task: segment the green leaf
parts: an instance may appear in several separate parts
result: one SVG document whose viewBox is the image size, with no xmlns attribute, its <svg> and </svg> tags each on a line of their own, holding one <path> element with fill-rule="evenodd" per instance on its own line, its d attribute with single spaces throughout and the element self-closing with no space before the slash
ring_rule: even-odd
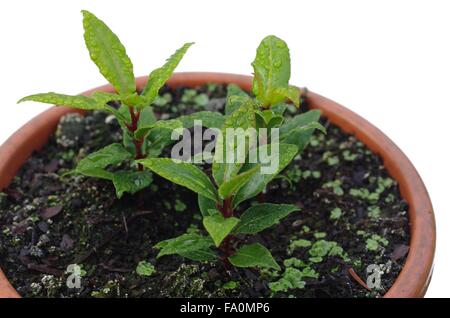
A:
<svg viewBox="0 0 450 318">
<path fill-rule="evenodd" d="M 126 97 L 131 94 L 135 93 L 136 89 L 132 63 L 127 55 L 124 47 L 117 36 L 109 29 L 107 25 L 90 12 L 83 10 L 84 39 L 92 60 L 98 67 L 103 76 L 113 85 L 120 95 Z"/>
<path fill-rule="evenodd" d="M 199 208 L 201 212 L 203 217 L 205 217 L 210 215 L 210 212 L 208 211 L 216 209 L 216 201 L 206 197 L 202 196 L 203 195 L 198 195 L 198 202 Z"/>
<path fill-rule="evenodd" d="M 145 146 L 147 157 L 157 157 L 161 154 L 165 147 L 175 142 L 176 141 L 171 139 L 173 129 L 161 127 L 162 128 L 153 127 L 145 137 L 146 147 Z"/>
<path fill-rule="evenodd" d="M 124 192 L 129 192 L 127 193 L 133 194 L 146 187 L 150 185 L 152 181 L 152 175 L 145 171 L 122 171 L 118 172 L 114 172 L 112 180 L 116 190 L 116 194 L 119 199 L 121 198 Z"/>
<path fill-rule="evenodd" d="M 214 252 L 209 248 L 204 248 L 206 249 L 201 249 L 193 251 L 179 253 L 180 256 L 190 259 L 194 261 L 213 261 L 217 260 L 218 257 L 216 253 Z"/>
<path fill-rule="evenodd" d="M 283 100 L 287 99 L 293 102 L 295 106 L 299 107 L 300 106 L 300 102 L 301 90 L 297 87 L 293 86 L 289 86 L 287 87 L 279 88 L 275 90 L 275 95 L 280 97 L 275 100 Z"/>
<path fill-rule="evenodd" d="M 249 95 L 238 86 L 233 84 L 231 84 L 227 86 L 227 93 L 225 109 L 225 115 L 229 115 L 239 108 L 245 100 L 249 99 Z"/>
<path fill-rule="evenodd" d="M 264 38 L 258 48 L 254 62 L 252 64 L 254 70 L 253 91 L 256 97 L 263 105 L 263 107 L 267 107 L 283 101 L 288 98 L 298 107 L 300 93 L 298 89 L 289 86 L 290 72 L 290 57 L 289 50 L 285 42 L 275 36 L 271 35 Z"/>
<path fill-rule="evenodd" d="M 233 200 L 233 206 L 236 206 L 240 203 L 246 200 L 255 196 L 259 193 L 264 190 L 265 186 L 283 170 L 292 160 L 296 155 L 299 149 L 294 145 L 282 143 L 278 145 L 278 151 L 274 148 L 272 154 L 272 146 L 277 144 L 270 144 L 264 145 L 259 147 L 258 151 L 262 151 L 264 153 L 270 153 L 274 156 L 278 156 L 279 160 L 278 166 L 275 172 L 268 174 L 264 174 L 260 171 L 254 174 L 248 182 L 238 190 Z M 257 164 L 248 164 L 242 169 L 248 170 L 254 167 Z"/>
<path fill-rule="evenodd" d="M 88 171 L 95 169 L 102 169 L 109 165 L 112 165 L 120 163 L 125 160 L 131 158 L 131 154 L 120 144 L 114 143 L 103 148 L 95 152 L 90 154 L 78 162 L 75 172 L 84 174 Z"/>
<path fill-rule="evenodd" d="M 241 221 L 235 228 L 233 232 L 237 234 L 241 233 L 248 234 L 255 234 L 277 223 L 292 212 L 301 210 L 297 206 L 293 205 L 285 204 L 275 204 L 265 203 L 252 206 L 243 213 L 241 217 Z"/>
<path fill-rule="evenodd" d="M 138 138 L 145 136 L 150 130 L 155 129 L 166 129 L 171 132 L 176 129 L 181 128 L 183 128 L 182 122 L 176 119 L 171 119 L 173 120 L 160 120 L 152 124 L 144 125 L 143 125 L 137 129 L 135 133 L 135 137 Z"/>
<path fill-rule="evenodd" d="M 91 169 L 81 170 L 80 171 L 76 169 L 65 174 L 64 175 L 73 173 L 77 173 L 90 177 L 98 178 L 112 181 L 113 177 L 113 173 L 108 171 L 101 168 L 89 168 Z"/>
<path fill-rule="evenodd" d="M 214 161 L 212 166 L 213 176 L 217 183 L 219 185 L 228 180 L 232 177 L 235 176 L 244 163 L 238 162 L 236 156 L 237 142 L 234 142 L 234 147 L 227 143 L 226 131 L 229 127 L 234 129 L 241 128 L 245 131 L 249 128 L 255 128 L 255 104 L 253 100 L 248 99 L 241 105 L 242 106 L 227 117 L 221 130 L 222 138 L 218 138 L 215 148 L 215 154 Z M 233 162 L 227 162 L 227 154 L 231 152 L 236 154 Z"/>
<path fill-rule="evenodd" d="M 43 103 L 52 104 L 59 106 L 65 106 L 78 109 L 89 110 L 93 110 L 104 109 L 105 107 L 104 103 L 101 103 L 94 99 L 86 96 L 80 95 L 74 95 L 76 96 L 60 94 L 52 92 L 48 93 L 43 93 L 31 95 L 25 97 L 19 100 L 18 103 L 29 101 L 39 102 Z"/>
<path fill-rule="evenodd" d="M 121 99 L 119 95 L 115 93 L 101 92 L 103 91 L 96 91 L 91 95 L 91 99 L 92 98 L 101 104 L 105 104 L 112 101 L 120 101 Z"/>
<path fill-rule="evenodd" d="M 217 196 L 217 192 L 210 179 L 201 169 L 194 165 L 184 162 L 175 162 L 174 160 L 167 158 L 151 158 L 137 161 L 157 174 L 170 181 L 185 187 L 197 193 L 213 200 L 216 200 Z"/>
<path fill-rule="evenodd" d="M 283 116 L 283 115 L 285 111 L 288 107 L 289 105 L 285 103 L 277 103 L 270 108 L 274 113 L 278 115 Z"/>
<path fill-rule="evenodd" d="M 217 210 L 212 216 L 206 216 L 203 220 L 203 224 L 205 228 L 208 232 L 215 243 L 216 247 L 219 247 L 224 238 L 228 235 L 239 222 L 239 219 L 235 217 L 231 217 L 227 218 L 223 217 Z"/>
<path fill-rule="evenodd" d="M 248 182 L 253 175 L 259 171 L 260 167 L 259 165 L 258 165 L 249 170 L 239 174 L 231 178 L 230 180 L 226 181 L 220 185 L 219 189 L 219 193 L 222 198 L 228 198 L 233 195 L 244 185 Z"/>
<path fill-rule="evenodd" d="M 320 110 L 310 110 L 310 111 L 297 115 L 294 117 L 290 119 L 286 120 L 286 121 L 280 128 L 280 138 L 284 138 L 297 128 L 302 127 L 312 122 L 318 122 L 320 118 L 321 112 Z"/>
<path fill-rule="evenodd" d="M 183 127 L 188 129 L 194 127 L 194 120 L 198 120 L 202 121 L 202 126 L 209 128 L 216 128 L 220 129 L 223 125 L 224 121 L 224 116 L 218 112 L 202 111 L 201 112 L 191 113 L 193 114 L 183 116 L 176 118 L 183 123 Z"/>
<path fill-rule="evenodd" d="M 148 81 L 141 95 L 144 96 L 148 103 L 150 104 L 154 101 L 158 94 L 159 90 L 171 76 L 173 72 L 190 46 L 195 43 L 186 43 L 171 56 L 162 67 L 156 69 L 150 73 Z"/>
<path fill-rule="evenodd" d="M 166 255 L 175 254 L 183 255 L 188 255 L 193 252 L 202 251 L 206 250 L 213 245 L 211 238 L 207 237 L 194 233 L 187 233 L 180 236 L 160 242 L 153 247 L 160 249 L 160 251 L 156 258 Z"/>
<path fill-rule="evenodd" d="M 284 119 L 285 118 L 281 115 L 276 114 L 275 112 L 270 109 L 262 111 L 258 111 L 255 113 L 256 117 L 256 126 L 259 128 L 268 128 L 268 129 L 280 126 Z"/>
<path fill-rule="evenodd" d="M 140 112 L 140 115 L 138 123 L 138 129 L 155 124 L 157 121 L 157 119 L 153 111 L 153 109 L 151 106 L 147 106 L 143 108 L 142 108 Z"/>
<path fill-rule="evenodd" d="M 280 266 L 276 262 L 273 258 L 269 250 L 262 245 L 258 243 L 247 245 L 242 246 L 233 256 L 229 257 L 231 264 L 237 267 L 251 267 L 272 268 L 276 270 L 281 270 Z"/>
<path fill-rule="evenodd" d="M 299 115 L 298 115 L 287 121 L 280 127 L 280 133 L 279 140 L 285 143 L 294 144 L 298 147 L 300 153 L 306 147 L 315 129 L 318 129 L 324 133 L 326 133 L 325 129 L 318 121 L 320 118 L 321 113 L 320 110 L 311 110 L 307 112 Z"/>
</svg>

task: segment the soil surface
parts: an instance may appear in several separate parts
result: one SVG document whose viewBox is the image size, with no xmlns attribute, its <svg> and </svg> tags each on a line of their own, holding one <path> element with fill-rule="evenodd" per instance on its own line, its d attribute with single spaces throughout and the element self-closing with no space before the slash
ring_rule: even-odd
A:
<svg viewBox="0 0 450 318">
<path fill-rule="evenodd" d="M 195 194 L 156 176 L 152 185 L 134 196 L 125 195 L 118 201 L 112 184 L 106 181 L 77 175 L 60 176 L 72 168 L 86 155 L 122 138 L 119 125 L 112 117 L 100 112 L 90 112 L 84 117 L 73 114 L 64 117 L 47 145 L 28 160 L 10 186 L 0 194 L 0 266 L 19 293 L 26 297 L 354 297 L 380 297 L 388 290 L 403 266 L 409 248 L 408 205 L 400 196 L 396 182 L 386 172 L 382 160 L 352 136 L 323 120 L 328 132 L 326 136 L 316 131 L 307 149 L 283 171 L 282 176 L 270 183 L 264 195 L 265 202 L 297 204 L 302 210 L 293 213 L 279 224 L 252 238 L 268 247 L 282 268 L 281 272 L 252 269 L 225 270 L 220 263 L 198 263 L 175 256 L 156 257 L 159 250 L 152 248 L 157 242 L 180 235 L 188 231 L 203 231 Z M 155 105 L 155 113 L 163 119 L 202 110 L 222 110 L 225 102 L 226 86 L 211 84 L 195 89 L 162 89 Z M 75 283 L 72 263 L 80 267 L 80 288 L 69 288 L 67 282 Z M 374 283 L 369 290 L 357 281 L 357 275 L 365 282 Z M 291 116 L 298 112 L 293 106 L 287 111 Z M 307 105 L 303 105 L 301 111 L 307 110 Z"/>
</svg>

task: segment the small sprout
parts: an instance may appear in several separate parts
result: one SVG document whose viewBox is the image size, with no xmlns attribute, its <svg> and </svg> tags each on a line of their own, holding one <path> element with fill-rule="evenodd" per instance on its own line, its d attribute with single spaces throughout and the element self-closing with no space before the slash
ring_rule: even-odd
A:
<svg viewBox="0 0 450 318">
<path fill-rule="evenodd" d="M 286 173 L 286 177 L 293 183 L 297 183 L 301 180 L 302 174 L 302 172 L 298 166 L 293 166 L 293 167 L 287 170 Z"/>
<path fill-rule="evenodd" d="M 203 107 L 207 105 L 209 101 L 209 99 L 208 95 L 204 94 L 198 94 L 194 99 L 194 103 L 198 106 L 199 106 Z"/>
<path fill-rule="evenodd" d="M 140 276 L 149 276 L 153 275 L 156 271 L 155 266 L 150 263 L 146 261 L 140 261 L 137 266 L 136 269 L 136 273 Z"/>
<path fill-rule="evenodd" d="M 329 188 L 333 189 L 333 191 L 336 195 L 341 196 L 344 194 L 344 191 L 341 186 L 342 186 L 342 182 L 339 180 L 333 180 L 335 181 L 330 181 L 322 185 L 322 188 L 328 189 Z"/>
<path fill-rule="evenodd" d="M 326 256 L 338 256 L 344 260 L 344 261 L 348 261 L 348 257 L 341 246 L 338 245 L 338 243 L 333 241 L 320 240 L 314 243 L 309 251 L 309 255 L 313 258 L 322 258 Z M 310 261 L 312 261 L 311 259 L 310 257 Z"/>
<path fill-rule="evenodd" d="M 186 204 L 178 199 L 176 199 L 175 204 L 175 206 L 174 207 L 177 212 L 181 212 L 185 211 L 187 207 Z"/>
<path fill-rule="evenodd" d="M 365 200 L 366 200 L 371 203 L 376 203 L 379 199 L 379 193 L 375 192 L 372 192 L 372 193 L 366 188 L 362 188 L 358 189 L 352 188 L 351 190 L 350 188 L 349 194 L 357 198 L 359 198 Z"/>
<path fill-rule="evenodd" d="M 285 267 L 291 267 L 302 268 L 307 266 L 307 264 L 303 261 L 299 259 L 293 257 L 293 258 L 286 259 L 283 263 Z"/>
<path fill-rule="evenodd" d="M 312 174 L 313 178 L 318 179 L 321 177 L 321 172 L 319 171 L 313 171 Z"/>
<path fill-rule="evenodd" d="M 334 208 L 330 213 L 330 220 L 338 220 L 342 215 L 342 210 L 338 207 Z"/>
<path fill-rule="evenodd" d="M 172 101 L 172 96 L 170 93 L 166 93 L 162 95 L 163 96 L 158 95 L 153 102 L 153 105 L 157 107 L 162 107 L 167 105 L 171 103 Z"/>
<path fill-rule="evenodd" d="M 233 290 L 237 288 L 238 286 L 239 288 L 239 282 L 234 281 L 230 281 L 226 283 L 221 287 L 228 290 Z"/>
<path fill-rule="evenodd" d="M 310 262 L 315 263 L 319 263 L 323 261 L 323 258 L 319 256 L 315 257 L 310 257 L 309 260 Z"/>
<path fill-rule="evenodd" d="M 368 238 L 366 241 L 366 249 L 370 251 L 374 251 L 378 250 L 379 245 L 377 241 L 371 238 Z"/>
<path fill-rule="evenodd" d="M 331 157 L 330 156 L 327 160 L 328 165 L 330 166 L 334 166 L 338 164 L 339 164 L 339 157 L 335 156 Z"/>
<path fill-rule="evenodd" d="M 293 289 L 301 289 L 305 287 L 306 283 L 303 278 L 318 278 L 319 274 L 313 269 L 309 267 L 307 267 L 302 270 L 295 268 L 291 267 L 287 267 L 281 278 L 277 281 L 269 283 L 269 287 L 273 293 L 282 292 L 286 292 Z"/>
<path fill-rule="evenodd" d="M 379 218 L 381 213 L 379 206 L 369 206 L 368 211 L 368 216 L 371 218 Z"/>
<path fill-rule="evenodd" d="M 291 241 L 288 248 L 288 253 L 291 254 L 292 254 L 293 251 L 299 248 L 310 247 L 312 243 L 308 240 L 303 239 L 299 239 L 297 240 Z"/>
<path fill-rule="evenodd" d="M 305 170 L 303 173 L 303 179 L 308 179 L 311 175 L 312 174 L 310 170 Z"/>
<path fill-rule="evenodd" d="M 314 236 L 316 239 L 320 239 L 326 237 L 326 233 L 324 232 L 316 232 L 315 231 Z"/>
<path fill-rule="evenodd" d="M 370 251 L 375 251 L 379 249 L 380 245 L 385 246 L 386 246 L 390 243 L 389 242 L 386 238 L 384 238 L 377 234 L 373 234 L 368 238 L 366 240 L 366 249 Z"/>
<path fill-rule="evenodd" d="M 390 193 L 386 196 L 385 201 L 387 203 L 393 203 L 395 199 L 395 196 L 391 193 Z"/>
<path fill-rule="evenodd" d="M 343 156 L 344 160 L 349 161 L 353 161 L 357 159 L 358 157 L 358 155 L 350 152 L 349 150 L 344 150 L 342 154 L 343 154 Z"/>
<path fill-rule="evenodd" d="M 207 83 L 207 89 L 209 93 L 210 93 L 214 92 L 217 88 L 217 84 L 215 83 Z"/>
<path fill-rule="evenodd" d="M 194 89 L 185 89 L 181 98 L 181 102 L 184 103 L 192 103 L 197 95 L 197 91 Z"/>
</svg>

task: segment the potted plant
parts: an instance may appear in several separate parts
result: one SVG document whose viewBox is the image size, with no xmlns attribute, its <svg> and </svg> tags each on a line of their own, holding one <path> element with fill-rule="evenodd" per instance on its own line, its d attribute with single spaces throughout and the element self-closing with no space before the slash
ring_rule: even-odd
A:
<svg viewBox="0 0 450 318">
<path fill-rule="evenodd" d="M 257 50 L 253 65 L 254 77 L 214 73 L 172 73 L 192 43 L 185 44 L 148 77 L 134 78 L 132 64 L 117 36 L 100 20 L 91 13 L 83 11 L 86 44 L 92 60 L 111 84 L 75 96 L 53 93 L 31 95 L 20 100 L 70 106 L 50 109 L 25 125 L 0 148 L 0 186 L 3 190 L 0 199 L 0 296 L 56 297 L 61 296 L 86 297 L 419 297 L 424 295 L 431 275 L 435 243 L 435 231 L 432 207 L 422 181 L 407 157 L 379 130 L 357 115 L 328 99 L 290 85 L 290 56 L 286 43 L 273 35 L 264 38 Z"/>
</svg>

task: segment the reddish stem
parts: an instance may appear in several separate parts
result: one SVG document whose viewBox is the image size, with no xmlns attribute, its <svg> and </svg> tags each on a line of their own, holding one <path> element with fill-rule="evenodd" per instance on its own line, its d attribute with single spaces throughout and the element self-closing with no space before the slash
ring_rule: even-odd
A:
<svg viewBox="0 0 450 318">
<path fill-rule="evenodd" d="M 140 118 L 141 112 L 139 111 L 135 112 L 133 108 L 134 107 L 129 106 L 129 110 L 131 121 L 131 123 L 126 125 L 127 128 L 133 136 L 133 143 L 135 147 L 135 159 L 141 159 L 145 157 L 142 151 L 142 150 L 144 139 L 143 137 L 139 138 L 134 138 L 134 134 L 138 127 L 138 122 Z M 138 164 L 138 170 L 142 172 L 144 168 L 143 168 L 142 164 Z"/>
<path fill-rule="evenodd" d="M 224 254 L 222 258 L 221 259 L 225 267 L 225 268 L 230 269 L 231 265 L 228 259 L 228 257 L 232 256 L 233 254 L 232 241 L 235 237 L 231 235 L 228 235 L 223 241 L 221 244 L 219 248 L 223 253 Z M 229 218 L 233 216 L 234 215 L 234 211 L 232 207 L 232 197 L 229 197 L 224 200 L 222 205 L 217 205 L 218 208 L 221 213 L 224 217 L 225 218 Z"/>
</svg>

